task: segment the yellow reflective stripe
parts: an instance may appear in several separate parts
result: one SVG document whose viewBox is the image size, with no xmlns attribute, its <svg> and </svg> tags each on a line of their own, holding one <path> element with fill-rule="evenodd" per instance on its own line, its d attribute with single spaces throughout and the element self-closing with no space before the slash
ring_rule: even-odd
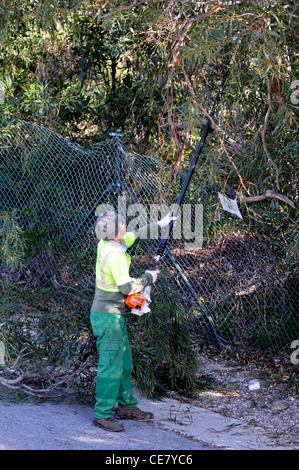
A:
<svg viewBox="0 0 299 470">
<path fill-rule="evenodd" d="M 101 279 L 96 279 L 96 286 L 101 289 L 113 292 L 119 292 L 119 290 L 116 284 L 109 284 L 104 281 Z"/>
</svg>

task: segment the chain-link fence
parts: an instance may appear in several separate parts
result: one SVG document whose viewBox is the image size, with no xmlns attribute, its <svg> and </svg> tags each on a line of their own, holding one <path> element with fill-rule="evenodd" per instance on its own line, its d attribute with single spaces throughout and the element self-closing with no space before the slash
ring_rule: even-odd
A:
<svg viewBox="0 0 299 470">
<path fill-rule="evenodd" d="M 173 168 L 151 157 L 127 153 L 123 147 L 120 133 L 111 134 L 109 139 L 85 149 L 50 130 L 27 122 L 18 121 L 0 128 L 0 223 L 2 276 L 7 275 L 8 270 L 32 288 L 49 277 L 58 285 L 93 288 L 96 241 L 94 227 L 97 212 L 107 205 L 125 213 L 128 227 L 135 228 L 164 214 L 175 203 L 185 177 L 185 171 L 175 172 Z M 195 172 L 186 195 L 172 236 L 168 242 L 160 267 L 166 271 L 167 281 L 177 293 L 177 301 L 183 305 L 190 331 L 200 345 L 211 343 L 223 348 L 237 349 L 260 348 L 278 352 L 290 346 L 291 342 L 299 337 L 298 316 L 298 277 L 294 269 L 287 269 L 269 240 L 251 231 L 246 221 L 222 210 L 216 186 L 201 184 Z M 133 271 L 148 269 L 158 247 L 159 239 L 136 245 L 132 253 L 132 267 Z M 26 272 L 22 271 L 20 263 L 26 259 Z"/>
</svg>

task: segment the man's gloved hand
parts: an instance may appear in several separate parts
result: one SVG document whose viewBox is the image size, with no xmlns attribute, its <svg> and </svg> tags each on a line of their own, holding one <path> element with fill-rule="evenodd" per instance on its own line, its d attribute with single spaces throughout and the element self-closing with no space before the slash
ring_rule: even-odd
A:
<svg viewBox="0 0 299 470">
<path fill-rule="evenodd" d="M 171 221 L 173 221 L 177 220 L 178 217 L 176 217 L 173 215 L 173 211 L 170 211 L 164 218 L 157 222 L 160 227 L 162 228 L 170 224 Z"/>
<path fill-rule="evenodd" d="M 144 272 L 151 274 L 152 278 L 153 278 L 152 282 L 155 283 L 157 279 L 157 277 L 160 271 L 158 270 L 148 270 Z"/>
</svg>

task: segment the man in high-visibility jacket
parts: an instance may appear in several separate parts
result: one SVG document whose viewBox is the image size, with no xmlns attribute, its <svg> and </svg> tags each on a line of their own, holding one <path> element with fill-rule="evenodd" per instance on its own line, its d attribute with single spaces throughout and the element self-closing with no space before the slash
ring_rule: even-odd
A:
<svg viewBox="0 0 299 470">
<path fill-rule="evenodd" d="M 97 349 L 99 353 L 99 361 L 96 388 L 96 403 L 94 409 L 94 424 L 108 431 L 121 431 L 125 428 L 121 423 L 113 418 L 113 409 L 115 418 L 122 419 L 131 419 L 139 421 L 153 420 L 153 413 L 145 412 L 137 408 L 137 400 L 133 395 L 133 388 L 131 380 L 132 368 L 132 356 L 125 323 L 125 315 L 127 308 L 124 303 L 126 296 L 140 292 L 147 286 L 156 281 L 158 272 L 153 270 L 146 271 L 143 275 L 137 278 L 133 278 L 129 276 L 130 257 L 126 250 L 138 239 L 150 239 L 149 234 L 161 227 L 165 226 L 175 219 L 170 213 L 160 221 L 141 228 L 138 233 L 134 232 L 127 232 L 124 220 L 116 212 L 103 212 L 96 221 L 95 230 L 98 239 L 96 269 L 96 282 L 95 293 L 90 315 L 90 319 L 93 332 L 97 340 Z M 118 405 L 114 411 L 116 401 Z"/>
</svg>

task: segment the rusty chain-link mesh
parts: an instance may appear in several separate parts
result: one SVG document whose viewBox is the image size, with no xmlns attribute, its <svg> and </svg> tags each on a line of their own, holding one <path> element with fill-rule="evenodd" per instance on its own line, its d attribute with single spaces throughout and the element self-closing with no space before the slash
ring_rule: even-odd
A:
<svg viewBox="0 0 299 470">
<path fill-rule="evenodd" d="M 138 214 L 130 209 L 139 207 L 144 223 L 153 217 L 152 208 L 154 204 L 168 208 L 175 203 L 185 176 L 184 172 L 173 173 L 173 169 L 149 156 L 130 154 L 123 147 L 120 133 L 111 134 L 109 139 L 85 149 L 46 128 L 26 122 L 17 121 L 0 129 L 0 231 L 2 275 L 13 268 L 33 288 L 50 276 L 57 286 L 93 288 L 96 241 L 94 230 L 97 209 L 103 204 L 110 204 L 118 211 L 120 199 L 127 211 L 127 224 L 132 223 Z M 200 344 L 217 343 L 220 348 L 227 347 L 233 349 L 252 347 L 280 351 L 299 337 L 298 320 L 298 277 L 294 271 L 285 267 L 271 242 L 250 230 L 245 220 L 239 219 L 222 209 L 216 187 L 201 184 L 195 173 L 184 201 L 175 234 L 168 242 L 161 266 L 167 273 L 167 280 L 177 292 L 177 300 L 184 306 L 190 331 Z M 158 239 L 135 246 L 132 255 L 132 270 L 148 269 L 158 247 Z M 26 273 L 10 263 L 18 255 L 21 263 L 26 258 Z M 201 237 L 201 246 L 194 247 L 195 237 Z M 191 215 L 189 233 L 185 229 L 188 225 L 188 209 Z"/>
</svg>

